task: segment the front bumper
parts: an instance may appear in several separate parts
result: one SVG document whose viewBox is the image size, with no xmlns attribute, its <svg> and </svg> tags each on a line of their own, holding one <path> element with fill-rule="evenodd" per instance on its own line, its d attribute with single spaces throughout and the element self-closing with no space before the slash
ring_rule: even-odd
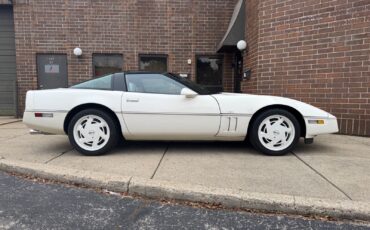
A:
<svg viewBox="0 0 370 230">
<path fill-rule="evenodd" d="M 317 135 L 324 134 L 336 133 L 339 131 L 338 124 L 336 117 L 328 113 L 328 117 L 305 117 L 306 129 L 306 138 L 311 138 Z M 313 122 L 311 121 L 317 121 L 315 120 L 319 120 L 324 122 L 321 124 Z"/>
</svg>

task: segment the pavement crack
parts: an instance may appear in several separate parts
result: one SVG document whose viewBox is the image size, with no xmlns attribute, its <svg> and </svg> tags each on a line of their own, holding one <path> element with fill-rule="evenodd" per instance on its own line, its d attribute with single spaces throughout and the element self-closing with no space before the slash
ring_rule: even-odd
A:
<svg viewBox="0 0 370 230">
<path fill-rule="evenodd" d="M 71 151 L 74 149 L 70 149 L 65 151 L 64 151 L 58 155 L 44 162 L 44 164 L 47 164 L 52 161 L 60 157 L 66 153 Z"/>
<path fill-rule="evenodd" d="M 169 145 L 171 144 L 167 144 L 166 148 L 158 164 L 151 177 L 149 178 L 152 179 L 153 179 L 156 173 L 159 168 L 159 166 L 160 166 L 163 159 L 169 148 Z"/>
<path fill-rule="evenodd" d="M 1 122 L 0 126 L 2 126 L 14 123 L 20 122 L 23 120 L 15 120 L 17 121 L 13 121 L 2 123 Z"/>
<path fill-rule="evenodd" d="M 30 135 L 27 133 L 25 134 L 23 134 L 12 136 L 8 138 L 1 140 L 0 141 L 7 141 L 20 137 L 27 135 Z"/>
<path fill-rule="evenodd" d="M 131 176 L 129 180 L 128 179 L 127 188 L 127 192 L 129 195 L 130 185 L 131 181 L 133 177 Z"/>
<path fill-rule="evenodd" d="M 345 196 L 350 200 L 352 200 L 352 198 L 345 192 L 331 181 L 321 173 L 306 162 L 296 154 L 292 151 L 290 152 L 299 160 L 313 171 L 323 179 L 329 183 L 331 185 Z"/>
</svg>

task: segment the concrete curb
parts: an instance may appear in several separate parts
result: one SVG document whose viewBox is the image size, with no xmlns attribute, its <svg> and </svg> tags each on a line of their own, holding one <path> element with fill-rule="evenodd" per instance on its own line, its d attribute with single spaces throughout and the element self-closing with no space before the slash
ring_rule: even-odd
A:
<svg viewBox="0 0 370 230">
<path fill-rule="evenodd" d="M 97 172 L 85 171 L 53 166 L 44 164 L 23 162 L 21 161 L 9 161 L 4 159 L 0 159 L 0 170 L 7 172 L 13 173 L 17 173 L 27 175 L 31 175 L 40 178 L 46 179 L 53 180 L 66 183 L 74 183 L 96 188 L 106 188 L 106 189 L 118 192 L 128 192 L 128 185 L 131 177 L 126 176 L 112 175 L 108 174 L 104 174 Z"/>
<path fill-rule="evenodd" d="M 103 188 L 115 192 L 128 192 L 128 194 L 142 196 L 150 198 L 161 198 L 197 202 L 220 204 L 225 207 L 232 208 L 237 208 L 266 211 L 271 212 L 280 212 L 290 214 L 327 216 L 342 219 L 361 220 L 370 221 L 370 203 L 346 200 L 331 200 L 305 197 L 301 197 L 286 195 L 272 194 L 254 193 L 237 190 L 213 188 L 196 185 L 183 184 L 133 177 L 78 170 L 36 163 L 32 163 L 0 159 L 0 170 L 10 172 L 24 174 L 47 179 L 70 183 L 75 183 L 96 188 Z"/>
</svg>

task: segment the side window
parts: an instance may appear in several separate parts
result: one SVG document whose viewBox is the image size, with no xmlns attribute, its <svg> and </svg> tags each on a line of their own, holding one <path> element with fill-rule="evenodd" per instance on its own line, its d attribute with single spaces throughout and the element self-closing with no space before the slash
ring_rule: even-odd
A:
<svg viewBox="0 0 370 230">
<path fill-rule="evenodd" d="M 113 75 L 108 75 L 106 76 L 94 79 L 72 86 L 71 88 L 92 89 L 112 90 L 112 81 Z"/>
<path fill-rule="evenodd" d="M 181 91 L 185 86 L 163 75 L 159 74 L 126 74 L 126 80 L 127 88 L 128 92 L 152 93 L 159 94 L 163 94 L 180 95 Z"/>
</svg>

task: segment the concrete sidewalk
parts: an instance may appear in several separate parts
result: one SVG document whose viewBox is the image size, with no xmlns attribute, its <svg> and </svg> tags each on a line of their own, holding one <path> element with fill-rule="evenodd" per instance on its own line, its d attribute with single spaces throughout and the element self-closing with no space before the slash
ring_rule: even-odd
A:
<svg viewBox="0 0 370 230">
<path fill-rule="evenodd" d="M 20 122 L 0 125 L 0 162 L 5 170 L 15 170 L 19 166 L 25 173 L 29 167 L 36 175 L 38 169 L 56 174 L 71 175 L 75 172 L 83 182 L 84 177 L 96 180 L 96 175 L 105 175 L 100 178 L 109 177 L 124 181 L 125 186 L 131 186 L 131 192 L 135 191 L 142 195 L 181 198 L 195 201 L 204 201 L 201 195 L 198 200 L 186 193 L 198 192 L 206 190 L 210 193 L 221 194 L 225 197 L 242 194 L 246 196 L 253 194 L 262 199 L 267 199 L 271 204 L 275 204 L 274 209 L 263 206 L 262 209 L 281 211 L 285 210 L 275 206 L 286 198 L 294 203 L 292 207 L 298 204 L 300 199 L 310 201 L 307 205 L 315 206 L 315 201 L 325 201 L 333 205 L 337 204 L 341 207 L 349 207 L 354 213 L 357 205 L 366 211 L 370 219 L 370 142 L 370 138 L 335 135 L 326 135 L 315 138 L 315 144 L 309 145 L 299 144 L 292 154 L 281 157 L 268 157 L 256 152 L 244 143 L 227 143 L 223 142 L 215 143 L 131 142 L 124 144 L 108 155 L 96 157 L 84 157 L 70 147 L 67 136 L 46 136 L 40 135 L 32 136 L 28 134 L 28 129 Z M 262 206 L 249 204 L 244 207 L 258 209 Z M 156 187 L 157 194 L 151 193 L 148 189 Z M 170 195 L 175 190 L 183 196 Z M 214 195 L 212 201 L 220 201 Z M 184 191 L 177 190 L 184 187 Z M 161 190 L 161 186 L 167 189 Z"/>
</svg>

